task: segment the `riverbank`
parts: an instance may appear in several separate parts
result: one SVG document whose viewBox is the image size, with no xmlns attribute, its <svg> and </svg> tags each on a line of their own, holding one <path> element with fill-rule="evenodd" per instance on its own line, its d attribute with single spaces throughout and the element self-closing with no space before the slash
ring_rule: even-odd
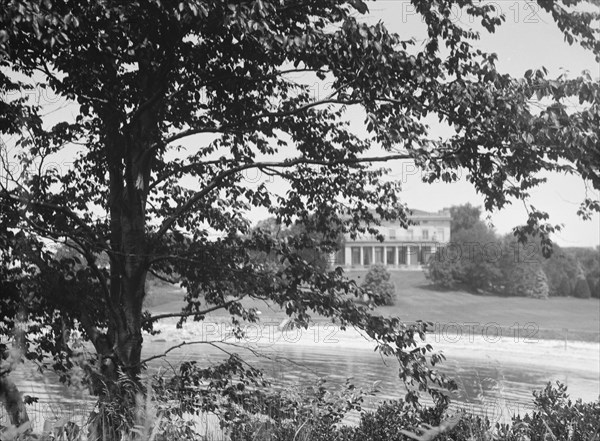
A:
<svg viewBox="0 0 600 441">
<path fill-rule="evenodd" d="M 600 343 L 590 342 L 541 339 L 528 339 L 516 338 L 511 335 L 502 335 L 498 329 L 479 334 L 474 328 L 467 333 L 458 333 L 449 328 L 438 333 L 427 334 L 425 341 L 420 345 L 431 344 L 435 351 L 442 351 L 448 358 L 488 359 L 501 364 L 518 364 L 529 366 L 542 367 L 546 366 L 564 370 L 597 373 L 600 379 Z M 317 323 L 307 329 L 293 328 L 274 321 L 247 325 L 243 327 L 246 337 L 242 339 L 235 339 L 231 333 L 232 329 L 224 316 L 219 320 L 196 323 L 192 322 L 184 324 L 181 329 L 176 328 L 176 319 L 170 319 L 156 326 L 157 335 L 145 334 L 145 343 L 155 342 L 179 344 L 186 342 L 182 349 L 191 344 L 198 345 L 213 342 L 222 342 L 233 347 L 246 347 L 267 350 L 272 347 L 295 345 L 296 346 L 325 348 L 333 354 L 337 351 L 359 350 L 372 352 L 375 346 L 374 342 L 356 329 L 341 330 L 338 326 L 328 323 Z"/>
</svg>

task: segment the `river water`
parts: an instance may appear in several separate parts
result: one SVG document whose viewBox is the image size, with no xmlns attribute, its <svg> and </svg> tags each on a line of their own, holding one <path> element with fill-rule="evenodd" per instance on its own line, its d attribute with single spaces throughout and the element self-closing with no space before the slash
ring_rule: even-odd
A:
<svg viewBox="0 0 600 441">
<path fill-rule="evenodd" d="M 320 325 L 306 330 L 282 329 L 275 324 L 247 328 L 247 338 L 243 341 L 232 340 L 228 335 L 228 327 L 215 323 L 193 323 L 178 331 L 173 322 L 160 325 L 161 334 L 145 337 L 144 357 L 161 354 L 182 341 L 193 343 L 168 353 L 165 361 L 151 361 L 151 369 L 166 368 L 184 360 L 193 360 L 206 365 L 226 357 L 224 353 L 202 342 L 226 341 L 222 346 L 226 351 L 242 353 L 251 364 L 264 370 L 268 378 L 287 388 L 314 385 L 320 376 L 333 388 L 342 386 L 348 377 L 356 387 L 367 389 L 379 381 L 379 392 L 373 397 L 367 397 L 364 408 L 371 409 L 379 402 L 403 397 L 405 390 L 398 378 L 398 363 L 393 359 L 384 359 L 373 351 L 373 344 L 354 330 L 342 331 L 330 325 Z M 524 413 L 531 409 L 533 391 L 543 388 L 548 381 L 560 381 L 567 385 L 570 397 L 592 402 L 600 397 L 600 344 L 546 340 L 534 341 L 520 341 L 507 337 L 463 336 L 429 335 L 427 341 L 448 358 L 438 369 L 458 381 L 459 390 L 454 394 L 454 405 L 485 416 L 494 421 L 508 421 L 513 414 Z M 32 367 L 24 367 L 14 372 L 14 378 L 23 393 L 38 396 L 39 402 L 29 407 L 37 429 L 45 419 L 55 419 L 64 414 L 71 414 L 73 420 L 83 421 L 92 406 L 88 397 L 66 389 L 46 374 L 42 375 Z M 261 352 L 262 357 L 243 349 L 244 345 Z M 355 422 L 359 415 L 350 416 L 350 423 Z"/>
</svg>

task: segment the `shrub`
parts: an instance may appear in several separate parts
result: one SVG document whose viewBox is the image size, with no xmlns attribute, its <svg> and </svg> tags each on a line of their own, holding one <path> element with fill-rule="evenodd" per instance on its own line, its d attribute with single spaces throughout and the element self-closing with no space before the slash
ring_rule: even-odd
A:
<svg viewBox="0 0 600 441">
<path fill-rule="evenodd" d="M 547 298 L 549 291 L 547 278 L 543 270 L 540 265 L 522 263 L 522 264 L 516 266 L 511 274 L 507 274 L 507 278 L 509 278 L 508 289 L 512 290 L 512 295 L 523 296 L 534 298 Z"/>
<path fill-rule="evenodd" d="M 534 392 L 534 413 L 522 417 L 518 416 L 513 419 L 512 426 L 512 432 L 516 439 L 528 439 L 532 441 L 557 440 L 590 440 L 597 439 L 600 425 L 600 400 L 590 403 L 584 403 L 579 399 L 574 403 L 568 398 L 566 386 L 557 381 L 555 388 L 550 382 L 541 392 Z"/>
<path fill-rule="evenodd" d="M 543 258 L 540 259 L 549 282 L 550 296 L 568 296 L 572 295 L 573 286 L 573 282 L 577 277 L 579 270 L 576 258 L 555 244 L 553 253 L 551 257 L 547 259 Z"/>
<path fill-rule="evenodd" d="M 534 283 L 529 293 L 529 297 L 540 298 L 548 298 L 549 294 L 549 289 L 548 280 L 546 275 L 541 267 L 542 266 L 538 266 L 534 279 Z"/>
<path fill-rule="evenodd" d="M 395 401 L 383 402 L 374 412 L 366 412 L 361 415 L 360 423 L 354 431 L 353 441 L 404 441 L 407 439 L 401 432 L 401 430 L 410 430 L 417 426 L 424 424 L 438 424 L 441 412 L 431 408 L 417 409 L 400 399 Z"/>
<path fill-rule="evenodd" d="M 559 440 L 591 440 L 596 439 L 600 425 L 600 400 L 590 403 L 583 403 L 581 399 L 573 403 L 567 395 L 565 386 L 558 381 L 555 386 L 550 383 L 541 392 L 534 392 L 534 413 L 514 417 L 511 424 L 492 423 L 488 419 L 464 413 L 458 418 L 449 418 L 444 407 L 423 407 L 415 408 L 400 400 L 381 404 L 374 412 L 363 413 L 359 424 L 354 430 L 352 441 L 405 441 L 411 438 L 418 439 L 434 439 L 438 441 L 465 440 L 486 440 L 507 441 L 527 440 L 532 441 Z M 444 424 L 454 419 L 454 424 Z M 410 437 L 404 436 L 409 432 Z M 433 429 L 427 428 L 434 425 Z"/>
<path fill-rule="evenodd" d="M 530 414 L 514 416 L 510 424 L 495 423 L 486 418 L 463 412 L 451 414 L 443 403 L 434 407 L 412 405 L 401 399 L 382 403 L 373 411 L 362 412 L 358 426 L 344 426 L 342 420 L 349 411 L 360 411 L 364 393 L 358 392 L 348 381 L 344 388 L 332 393 L 325 389 L 324 382 L 320 381 L 316 386 L 298 390 L 288 389 L 272 394 L 270 399 L 260 404 L 243 419 L 238 418 L 230 424 L 230 440 L 235 441 L 406 441 L 413 439 L 444 441 L 464 440 L 529 441 L 562 440 L 584 441 L 596 439 L 600 425 L 600 400 L 584 404 L 581 399 L 574 402 L 569 399 L 566 386 L 557 381 L 555 386 L 550 382 L 542 391 L 534 392 L 534 411 Z"/>
<path fill-rule="evenodd" d="M 559 296 L 571 296 L 573 291 L 573 287 L 571 282 L 569 278 L 565 276 L 561 279 L 560 284 L 556 291 L 556 295 Z"/>
<path fill-rule="evenodd" d="M 501 246 L 494 232 L 483 223 L 479 222 L 471 228 L 461 229 L 452 235 L 452 242 L 437 252 L 429 262 L 426 271 L 428 278 L 435 284 L 444 288 L 461 288 L 471 292 L 493 292 L 501 279 L 501 275 L 498 265 L 497 258 L 492 251 Z"/>
<path fill-rule="evenodd" d="M 315 386 L 299 389 L 292 388 L 271 394 L 253 414 L 246 414 L 246 418 L 238 419 L 230 424 L 230 440 L 235 441 L 316 441 L 350 440 L 353 433 L 352 428 L 340 426 L 344 416 L 351 410 L 359 410 L 364 396 L 363 392 L 359 391 L 347 380 L 344 387 L 334 392 L 328 391 L 325 386 L 325 380 L 320 379 Z"/>
<path fill-rule="evenodd" d="M 395 301 L 395 286 L 390 280 L 391 275 L 384 265 L 375 265 L 367 272 L 362 288 L 377 305 L 392 305 Z"/>
<path fill-rule="evenodd" d="M 574 296 L 578 298 L 590 298 L 591 296 L 590 288 L 589 287 L 586 279 L 582 277 L 577 279 L 573 293 Z"/>
<path fill-rule="evenodd" d="M 600 297 L 600 246 L 595 249 L 587 248 L 573 248 L 569 250 L 576 258 L 582 270 L 580 274 L 586 278 L 592 297 Z"/>
<path fill-rule="evenodd" d="M 454 269 L 454 264 L 448 259 L 444 259 L 442 251 L 438 251 L 430 260 L 425 268 L 425 277 L 435 285 L 442 288 L 451 289 L 456 287 L 459 282 L 458 281 Z"/>
<path fill-rule="evenodd" d="M 596 278 L 592 276 L 588 276 L 587 279 L 589 288 L 591 293 L 591 297 L 596 298 L 600 298 L 600 281 Z"/>
</svg>

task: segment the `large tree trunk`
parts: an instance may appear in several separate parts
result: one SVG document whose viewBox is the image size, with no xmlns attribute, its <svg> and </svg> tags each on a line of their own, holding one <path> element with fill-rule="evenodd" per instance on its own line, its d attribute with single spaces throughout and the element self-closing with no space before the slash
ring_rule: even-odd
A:
<svg viewBox="0 0 600 441">
<path fill-rule="evenodd" d="M 139 400 L 137 395 L 146 393 L 139 380 L 141 370 L 142 328 L 142 309 L 145 292 L 145 283 L 146 273 L 144 256 L 143 220 L 140 220 L 139 210 L 132 223 L 129 213 L 122 214 L 119 226 L 123 231 L 120 249 L 124 257 L 111 263 L 111 302 L 108 320 L 108 329 L 106 334 L 97 340 L 96 349 L 99 356 L 99 371 L 102 377 L 96 383 L 95 394 L 99 397 L 98 410 L 92 417 L 88 436 L 90 440 L 119 440 L 135 422 L 136 404 L 145 400 Z"/>
<path fill-rule="evenodd" d="M 108 209 L 110 216 L 110 247 L 112 251 L 110 266 L 110 295 L 108 301 L 108 328 L 107 337 L 110 343 L 109 353 L 101 354 L 104 358 L 109 357 L 127 374 L 137 376 L 141 370 L 140 361 L 142 342 L 142 308 L 145 295 L 145 283 L 148 261 L 146 243 L 145 207 L 150 173 L 150 159 L 146 158 L 149 141 L 141 135 L 152 130 L 144 126 L 135 128 L 132 133 L 120 134 L 117 122 L 110 122 L 106 125 L 113 128 L 108 131 L 105 142 L 107 146 L 107 160 L 110 180 L 109 189 Z"/>
<path fill-rule="evenodd" d="M 99 357 L 99 367 L 102 378 L 94 392 L 99 396 L 98 412 L 93 416 L 89 435 L 90 439 L 119 439 L 122 434 L 116 431 L 117 426 L 127 427 L 133 423 L 132 419 L 135 412 L 136 394 L 145 393 L 139 381 L 141 366 L 143 304 L 148 261 L 148 253 L 146 242 L 145 208 L 150 172 L 150 160 L 145 156 L 150 141 L 141 136 L 151 131 L 139 126 L 137 132 L 123 137 L 116 129 L 106 138 L 110 188 L 108 206 L 110 217 L 110 245 L 111 251 L 109 296 L 107 300 L 108 328 L 106 334 L 100 337 L 95 344 Z M 126 385 L 118 380 L 126 377 Z"/>
<path fill-rule="evenodd" d="M 11 425 L 17 426 L 17 427 L 29 421 L 28 415 L 21 395 L 15 383 L 6 375 L 2 375 L 0 378 L 0 401 L 4 406 L 9 417 Z"/>
</svg>

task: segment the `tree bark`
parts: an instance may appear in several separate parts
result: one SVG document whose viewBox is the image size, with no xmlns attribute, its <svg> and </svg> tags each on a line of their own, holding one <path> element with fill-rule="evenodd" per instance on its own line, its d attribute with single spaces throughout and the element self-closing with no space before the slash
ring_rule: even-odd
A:
<svg viewBox="0 0 600 441">
<path fill-rule="evenodd" d="M 110 244 L 111 252 L 109 294 L 107 300 L 107 332 L 96 339 L 95 346 L 98 356 L 100 380 L 95 383 L 94 392 L 99 398 L 98 414 L 93 415 L 90 427 L 89 439 L 118 439 L 121 434 L 115 431 L 117 427 L 130 424 L 136 402 L 135 395 L 145 393 L 138 377 L 141 371 L 142 328 L 143 306 L 148 259 L 146 231 L 146 203 L 150 172 L 151 154 L 146 154 L 152 139 L 145 139 L 156 124 L 154 117 L 148 122 L 142 118 L 142 122 L 129 133 L 120 133 L 115 123 L 109 120 L 106 140 L 107 162 L 110 182 L 109 186 L 108 209 L 110 217 Z M 125 387 L 118 382 L 123 374 L 129 381 Z M 131 380 L 136 387 L 131 388 Z"/>
<path fill-rule="evenodd" d="M 29 419 L 22 396 L 14 382 L 6 375 L 0 376 L 0 399 L 6 410 L 11 424 L 18 427 L 29 421 Z"/>
</svg>

